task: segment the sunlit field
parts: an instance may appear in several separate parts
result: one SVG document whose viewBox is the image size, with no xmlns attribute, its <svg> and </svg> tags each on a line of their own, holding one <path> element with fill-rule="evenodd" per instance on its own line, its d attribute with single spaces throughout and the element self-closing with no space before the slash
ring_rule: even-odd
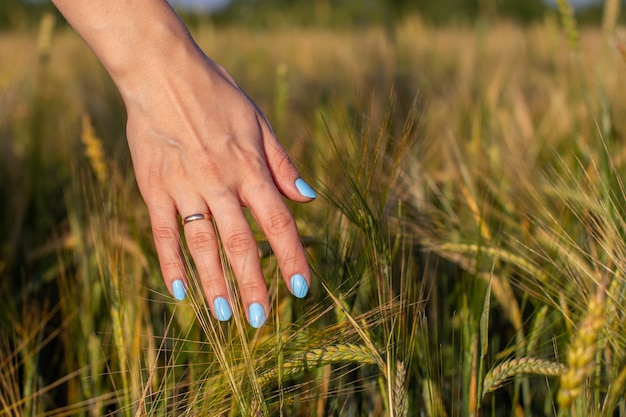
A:
<svg viewBox="0 0 626 417">
<path fill-rule="evenodd" d="M 125 140 L 125 111 L 113 83 L 88 48 L 72 30 L 46 16 L 36 30 L 0 34 L 0 416 L 170 416 L 603 416 L 626 415 L 626 136 L 626 50 L 609 19 L 602 28 L 579 28 L 555 15 L 528 27 L 499 20 L 436 29 L 411 16 L 392 26 L 355 29 L 251 29 L 202 25 L 192 31 L 201 48 L 227 69 L 266 114 L 304 178 L 318 191 L 319 199 L 308 205 L 291 204 L 314 272 L 309 296 L 302 301 L 291 297 L 280 276 L 271 250 L 256 226 L 260 255 L 273 306 L 266 325 L 258 331 L 247 324 L 241 305 L 233 305 L 233 319 L 225 324 L 213 320 L 199 287 L 189 256 L 190 298 L 176 303 L 162 283 L 147 212 L 137 189 Z M 236 285 L 229 272 L 231 299 L 238 300 Z"/>
</svg>

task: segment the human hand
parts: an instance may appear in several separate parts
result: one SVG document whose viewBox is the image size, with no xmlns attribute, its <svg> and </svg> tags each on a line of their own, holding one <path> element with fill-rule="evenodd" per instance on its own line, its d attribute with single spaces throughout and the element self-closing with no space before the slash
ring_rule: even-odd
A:
<svg viewBox="0 0 626 417">
<path fill-rule="evenodd" d="M 93 0 L 87 1 L 53 0 L 57 7 L 91 47 L 111 75 L 124 100 L 128 115 L 127 136 L 139 188 L 148 207 L 157 251 L 165 283 L 178 300 L 185 298 L 187 282 L 180 244 L 178 214 L 184 219 L 184 233 L 206 297 L 218 320 L 228 320 L 232 314 L 226 283 L 219 256 L 218 233 L 238 282 L 242 300 L 250 325 L 258 328 L 264 324 L 269 307 L 268 295 L 260 264 L 256 242 L 242 210 L 246 205 L 264 232 L 276 255 L 284 280 L 294 295 L 301 298 L 306 296 L 310 283 L 310 272 L 294 221 L 280 194 L 295 201 L 306 202 L 316 197 L 315 193 L 301 178 L 272 131 L 269 122 L 224 69 L 211 60 L 199 49 L 178 17 L 165 0 Z M 189 222 L 189 216 L 206 213 Z"/>
<path fill-rule="evenodd" d="M 262 327 L 269 309 L 268 293 L 260 264 L 256 242 L 241 207 L 247 207 L 265 234 L 276 255 L 283 278 L 294 295 L 301 298 L 306 296 L 310 284 L 310 272 L 294 220 L 280 193 L 294 201 L 305 202 L 315 198 L 315 192 L 303 181 L 275 136 L 267 119 L 237 85 L 229 74 L 195 47 L 180 52 L 178 57 L 169 56 L 161 68 L 157 65 L 142 73 L 140 83 L 126 83 L 120 89 L 128 111 L 127 136 L 139 188 L 148 207 L 156 247 L 165 283 L 178 300 L 185 298 L 187 283 L 180 243 L 178 215 L 182 218 L 199 213 L 210 213 L 223 244 L 226 255 L 237 279 L 242 300 L 252 327 Z M 183 230 L 206 297 L 218 320 L 228 320 L 232 313 L 225 278 L 221 265 L 216 231 L 208 215 L 198 220 L 185 222 Z"/>
</svg>

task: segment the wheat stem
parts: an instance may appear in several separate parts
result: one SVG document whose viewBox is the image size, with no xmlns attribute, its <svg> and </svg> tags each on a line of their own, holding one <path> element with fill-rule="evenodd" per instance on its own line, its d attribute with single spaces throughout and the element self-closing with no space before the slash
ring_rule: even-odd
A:
<svg viewBox="0 0 626 417">
<path fill-rule="evenodd" d="M 617 21 L 619 17 L 620 11 L 620 0 L 605 0 L 603 15 L 603 20 L 602 25 L 603 31 L 608 38 L 613 37 L 615 30 Z"/>
</svg>

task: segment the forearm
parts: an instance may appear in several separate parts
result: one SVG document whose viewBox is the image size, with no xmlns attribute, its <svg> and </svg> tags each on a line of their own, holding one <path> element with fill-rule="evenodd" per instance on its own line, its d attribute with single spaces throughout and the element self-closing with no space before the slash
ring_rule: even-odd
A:
<svg viewBox="0 0 626 417">
<path fill-rule="evenodd" d="M 52 0 L 59 10 L 95 53 L 110 74 L 123 96 L 132 92 L 138 85 L 152 82 L 181 54 L 194 54 L 197 48 L 186 28 L 166 1 L 162 0 Z"/>
</svg>

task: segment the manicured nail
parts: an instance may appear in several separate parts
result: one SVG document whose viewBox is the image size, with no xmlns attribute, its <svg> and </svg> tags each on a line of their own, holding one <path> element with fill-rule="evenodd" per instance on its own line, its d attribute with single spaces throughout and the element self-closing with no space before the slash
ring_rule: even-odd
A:
<svg viewBox="0 0 626 417">
<path fill-rule="evenodd" d="M 184 287 L 183 283 L 181 280 L 177 280 L 173 282 L 172 287 L 174 298 L 180 301 L 184 300 L 186 297 L 186 291 Z"/>
<path fill-rule="evenodd" d="M 232 312 L 228 302 L 225 298 L 219 297 L 214 300 L 214 310 L 217 317 L 219 321 L 227 321 L 232 317 Z"/>
<path fill-rule="evenodd" d="M 292 293 L 298 298 L 303 298 L 307 295 L 308 291 L 308 286 L 306 281 L 302 275 L 298 274 L 292 276 L 290 281 L 291 285 Z"/>
<path fill-rule="evenodd" d="M 295 185 L 298 190 L 302 196 L 309 198 L 314 199 L 318 196 L 317 195 L 313 189 L 301 178 L 299 178 L 295 181 Z"/>
<path fill-rule="evenodd" d="M 260 328 L 265 322 L 266 318 L 264 310 L 262 306 L 258 303 L 254 303 L 249 306 L 249 315 L 250 325 L 255 328 Z"/>
</svg>

